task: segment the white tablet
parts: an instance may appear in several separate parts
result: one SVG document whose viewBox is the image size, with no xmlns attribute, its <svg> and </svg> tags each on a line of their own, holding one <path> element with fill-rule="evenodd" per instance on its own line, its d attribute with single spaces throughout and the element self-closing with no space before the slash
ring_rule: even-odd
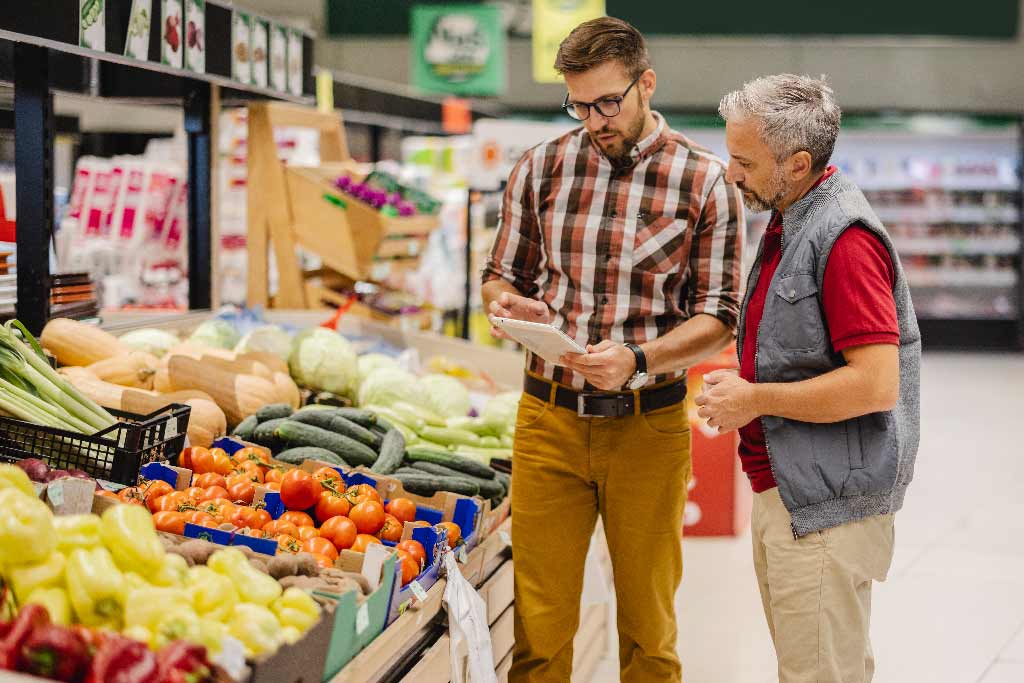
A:
<svg viewBox="0 0 1024 683">
<path fill-rule="evenodd" d="M 531 351 L 546 361 L 557 365 L 561 356 L 568 353 L 584 354 L 588 352 L 561 330 L 548 324 L 531 322 L 507 318 L 491 316 L 492 323 L 497 327 Z"/>
</svg>

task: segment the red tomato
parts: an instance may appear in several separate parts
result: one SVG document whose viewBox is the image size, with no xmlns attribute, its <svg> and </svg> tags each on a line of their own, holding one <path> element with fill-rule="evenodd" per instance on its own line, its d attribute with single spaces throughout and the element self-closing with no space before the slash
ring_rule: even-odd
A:
<svg viewBox="0 0 1024 683">
<path fill-rule="evenodd" d="M 410 539 L 397 544 L 397 548 L 406 552 L 422 565 L 425 565 L 426 561 L 426 553 L 424 547 L 420 542 Z"/>
<path fill-rule="evenodd" d="M 207 448 L 193 448 L 191 454 L 191 468 L 194 474 L 202 474 L 215 471 L 214 455 Z"/>
<path fill-rule="evenodd" d="M 299 469 L 294 469 L 285 474 L 281 482 L 281 501 L 290 510 L 304 510 L 315 505 L 319 499 L 321 490 L 319 482 L 315 481 L 309 473 Z"/>
<path fill-rule="evenodd" d="M 385 515 L 385 520 L 383 525 L 377 535 L 383 540 L 394 542 L 396 543 L 400 541 L 403 533 L 403 526 L 396 518 L 391 515 Z"/>
<path fill-rule="evenodd" d="M 265 451 L 261 449 L 253 447 L 246 447 L 236 451 L 232 458 L 234 462 L 239 464 L 247 462 L 251 462 L 258 465 L 269 465 L 271 461 L 270 455 Z"/>
<path fill-rule="evenodd" d="M 164 511 L 153 514 L 153 522 L 157 530 L 180 535 L 183 534 L 186 521 L 184 514 L 179 512 Z"/>
<path fill-rule="evenodd" d="M 262 468 L 256 463 L 251 461 L 247 461 L 239 464 L 235 471 L 239 475 L 244 475 L 253 482 L 261 484 L 264 482 L 265 476 Z"/>
<path fill-rule="evenodd" d="M 154 511 L 184 511 L 192 506 L 193 502 L 184 491 L 174 491 L 158 498 L 152 501 Z"/>
<path fill-rule="evenodd" d="M 324 466 L 312 473 L 315 480 L 322 483 L 326 483 L 335 488 L 343 491 L 344 485 L 341 475 L 337 470 L 332 467 Z"/>
<path fill-rule="evenodd" d="M 97 490 L 94 495 L 120 500 L 117 494 L 111 491 L 105 489 L 103 490 Z"/>
<path fill-rule="evenodd" d="M 178 466 L 187 469 L 195 471 L 194 460 L 196 455 L 204 452 L 208 452 L 208 449 L 204 447 L 190 447 L 184 449 L 179 456 Z"/>
<path fill-rule="evenodd" d="M 247 506 L 238 506 L 229 519 L 230 523 L 239 528 L 260 529 L 259 522 L 259 516 L 256 510 Z"/>
<path fill-rule="evenodd" d="M 448 548 L 455 548 L 461 540 L 461 528 L 456 524 L 452 522 L 441 522 L 434 527 L 437 528 L 446 528 L 448 533 L 447 538 Z"/>
<path fill-rule="evenodd" d="M 315 524 L 312 518 L 304 512 L 298 511 L 288 511 L 281 515 L 280 520 L 290 522 L 297 527 L 305 526 L 314 527 Z"/>
<path fill-rule="evenodd" d="M 349 518 L 355 522 L 357 528 L 361 534 L 375 534 L 380 531 L 384 524 L 385 520 L 385 513 L 381 504 L 374 501 L 367 501 L 354 506 L 349 513 Z"/>
<path fill-rule="evenodd" d="M 315 537 L 305 540 L 302 547 L 305 552 L 316 553 L 325 555 L 335 560 L 338 558 L 338 550 L 328 539 L 324 538 Z"/>
<path fill-rule="evenodd" d="M 232 501 L 236 501 L 248 504 L 252 503 L 255 493 L 255 484 L 245 474 L 230 476 L 227 481 L 227 492 L 228 496 Z"/>
<path fill-rule="evenodd" d="M 271 467 L 264 475 L 264 479 L 265 483 L 276 482 L 280 483 L 286 471 L 277 467 Z"/>
<path fill-rule="evenodd" d="M 264 485 L 268 490 L 276 492 L 281 492 L 281 482 L 266 482 Z"/>
<path fill-rule="evenodd" d="M 199 503 L 199 509 L 208 513 L 220 524 L 229 520 L 236 510 L 236 506 L 230 501 L 225 498 L 218 498 Z"/>
<path fill-rule="evenodd" d="M 310 553 L 320 568 L 329 569 L 334 567 L 334 561 L 328 556 L 317 553 Z"/>
<path fill-rule="evenodd" d="M 184 513 L 186 522 L 189 523 L 205 526 L 205 522 L 209 522 L 216 526 L 216 522 L 210 514 L 204 511 L 198 510 L 197 510 Z"/>
<path fill-rule="evenodd" d="M 352 485 L 347 489 L 346 494 L 353 506 L 363 502 L 374 501 L 383 506 L 382 500 L 378 492 L 371 486 L 367 484 Z"/>
<path fill-rule="evenodd" d="M 142 505 L 144 505 L 145 501 L 144 493 L 137 487 L 127 487 L 120 490 L 117 495 L 120 500 L 124 503 Z"/>
<path fill-rule="evenodd" d="M 351 509 L 351 505 L 345 496 L 329 490 L 324 490 L 321 494 L 320 498 L 316 506 L 315 514 L 317 519 L 322 523 L 326 522 L 329 519 L 338 516 L 347 516 Z"/>
<path fill-rule="evenodd" d="M 297 538 L 298 534 L 297 527 L 293 524 L 279 519 L 273 520 L 262 527 L 265 535 L 273 537 L 284 534 Z"/>
<path fill-rule="evenodd" d="M 412 556 L 407 556 L 401 560 L 402 578 L 402 587 L 413 581 L 420 574 L 420 565 Z"/>
<path fill-rule="evenodd" d="M 214 460 L 214 466 L 213 471 L 224 476 L 226 476 L 230 474 L 233 468 L 233 464 L 226 451 L 220 448 L 213 448 L 210 452 Z"/>
<path fill-rule="evenodd" d="M 220 499 L 228 499 L 228 492 L 224 487 L 217 485 L 213 485 L 203 489 L 201 496 L 199 498 L 199 502 L 205 502 Z"/>
<path fill-rule="evenodd" d="M 358 534 L 356 537 L 351 549 L 356 552 L 365 552 L 368 546 L 374 544 L 381 544 L 380 539 L 368 534 Z"/>
<path fill-rule="evenodd" d="M 416 506 L 414 502 L 407 498 L 394 498 L 389 501 L 386 507 L 386 512 L 392 515 L 402 523 L 415 521 L 416 517 Z"/>
<path fill-rule="evenodd" d="M 286 534 L 280 534 L 275 537 L 278 543 L 278 552 L 288 552 L 286 553 L 296 554 L 302 550 L 302 544 L 297 538 Z"/>
<path fill-rule="evenodd" d="M 343 550 L 351 547 L 355 541 L 358 533 L 355 523 L 350 519 L 344 516 L 336 516 L 329 519 L 324 522 L 320 529 L 320 535 L 333 543 L 338 550 Z"/>
<path fill-rule="evenodd" d="M 215 472 L 209 472 L 193 476 L 192 486 L 203 489 L 213 486 L 218 486 L 226 489 L 226 481 L 224 476 Z"/>
<path fill-rule="evenodd" d="M 320 536 L 320 532 L 317 528 L 310 526 L 298 526 L 298 537 L 301 541 L 305 541 L 311 538 L 316 538 Z"/>
<path fill-rule="evenodd" d="M 272 521 L 270 514 L 264 509 L 256 509 L 256 522 L 257 526 L 253 528 L 263 529 L 266 525 Z"/>
<path fill-rule="evenodd" d="M 197 502 L 202 494 L 203 489 L 199 487 L 191 486 L 193 487 L 186 488 L 183 492 L 186 498 L 195 502 Z"/>
</svg>

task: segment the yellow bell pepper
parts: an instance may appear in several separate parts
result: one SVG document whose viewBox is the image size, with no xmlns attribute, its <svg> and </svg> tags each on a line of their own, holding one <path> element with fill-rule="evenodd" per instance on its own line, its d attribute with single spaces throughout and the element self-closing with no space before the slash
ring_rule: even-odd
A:
<svg viewBox="0 0 1024 683">
<path fill-rule="evenodd" d="M 62 587 L 50 587 L 46 588 L 39 588 L 29 594 L 22 604 L 38 604 L 42 606 L 48 611 L 51 621 L 56 624 L 67 626 L 71 624 L 71 608 L 67 591 Z"/>
<path fill-rule="evenodd" d="M 239 601 L 238 592 L 231 580 L 227 577 L 205 566 L 197 566 L 189 569 L 187 584 L 192 597 L 192 603 L 197 612 L 204 617 L 218 621 L 224 621 L 232 615 L 234 607 Z"/>
<path fill-rule="evenodd" d="M 0 489 L 6 489 L 10 488 L 21 492 L 33 498 L 38 498 L 34 485 L 24 470 L 14 465 L 6 464 L 0 464 Z"/>
<path fill-rule="evenodd" d="M 185 602 L 176 604 L 166 609 L 153 631 L 154 637 L 150 642 L 151 647 L 156 650 L 160 650 L 166 645 L 176 640 L 182 640 L 195 643 L 200 642 L 203 636 L 200 626 L 200 618 L 189 604 Z"/>
<path fill-rule="evenodd" d="M 167 553 L 162 561 L 161 567 L 151 578 L 152 583 L 157 586 L 176 587 L 181 587 L 186 585 L 189 567 L 187 562 L 184 557 L 174 553 Z"/>
<path fill-rule="evenodd" d="M 13 566 L 7 573 L 16 597 L 18 601 L 23 603 L 31 593 L 37 589 L 63 585 L 65 572 L 66 558 L 59 553 L 53 553 L 45 561 L 34 564 Z"/>
<path fill-rule="evenodd" d="M 213 619 L 200 616 L 197 621 L 198 629 L 198 638 L 195 642 L 206 647 L 210 654 L 215 655 L 221 651 L 224 638 L 229 635 L 227 626 L 223 623 Z"/>
<path fill-rule="evenodd" d="M 276 651 L 282 643 L 281 626 L 277 618 L 272 611 L 265 607 L 250 603 L 241 603 L 235 606 L 231 619 L 228 624 L 229 634 L 238 640 L 243 644 L 247 658 L 251 658 Z"/>
<path fill-rule="evenodd" d="M 227 548 L 217 551 L 211 555 L 207 562 L 209 568 L 231 579 L 238 591 L 240 600 L 263 606 L 267 606 L 282 594 L 283 589 L 279 582 L 268 575 L 253 567 L 239 550 L 232 548 Z"/>
<path fill-rule="evenodd" d="M 66 583 L 71 604 L 78 621 L 85 625 L 119 629 L 123 613 L 123 577 L 109 553 L 103 546 L 90 549 L 75 549 L 68 558 L 66 569 Z"/>
<path fill-rule="evenodd" d="M 0 557 L 4 558 L 5 566 L 10 567 L 21 564 L 31 564 L 40 562 L 48 558 L 56 548 L 56 541 L 52 514 L 48 507 L 38 498 L 29 496 L 17 488 L 2 488 L 0 492 Z"/>
<path fill-rule="evenodd" d="M 75 515 L 59 515 L 54 518 L 54 524 L 57 536 L 57 550 L 63 553 L 69 553 L 76 548 L 90 548 L 98 545 L 102 542 L 100 536 L 101 520 L 98 515 L 89 514 L 79 514 Z"/>
<path fill-rule="evenodd" d="M 150 630 L 154 630 L 167 611 L 174 606 L 182 604 L 190 604 L 190 599 L 186 592 L 181 589 L 145 585 L 129 589 L 125 596 L 124 623 L 125 627 L 141 626 Z"/>
<path fill-rule="evenodd" d="M 289 644 L 294 644 L 302 638 L 302 632 L 298 629 L 292 626 L 286 626 L 281 629 L 281 638 L 284 643 Z"/>
<path fill-rule="evenodd" d="M 320 607 L 310 595 L 304 591 L 294 586 L 285 590 L 283 594 L 272 603 L 271 608 L 284 627 L 292 627 L 298 630 L 300 634 L 305 632 L 316 623 L 320 615 Z"/>
<path fill-rule="evenodd" d="M 109 508 L 102 515 L 100 535 L 103 543 L 110 552 L 118 566 L 124 571 L 134 571 L 146 576 L 158 571 L 164 559 L 165 550 L 156 533 L 152 517 L 145 507 L 133 505 L 117 505 Z"/>
</svg>

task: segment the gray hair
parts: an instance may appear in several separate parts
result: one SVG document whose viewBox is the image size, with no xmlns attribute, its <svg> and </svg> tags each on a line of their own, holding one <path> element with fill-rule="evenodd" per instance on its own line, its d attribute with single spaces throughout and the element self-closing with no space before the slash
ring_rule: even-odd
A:
<svg viewBox="0 0 1024 683">
<path fill-rule="evenodd" d="M 780 74 L 757 78 L 745 84 L 742 89 L 728 93 L 721 101 L 718 111 L 725 121 L 752 118 L 758 121 L 762 138 L 779 161 L 799 151 L 806 151 L 811 155 L 813 170 L 823 171 L 831 157 L 840 126 L 841 110 L 824 75 L 819 78 L 790 74 Z"/>
</svg>

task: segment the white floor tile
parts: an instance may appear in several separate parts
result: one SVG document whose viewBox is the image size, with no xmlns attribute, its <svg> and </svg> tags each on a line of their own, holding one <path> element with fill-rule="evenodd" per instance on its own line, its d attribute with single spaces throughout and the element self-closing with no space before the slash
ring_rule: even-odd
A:
<svg viewBox="0 0 1024 683">
<path fill-rule="evenodd" d="M 1024 679 L 1024 662 L 1002 661 L 997 661 L 992 666 L 983 677 L 979 679 L 979 683 L 1021 683 Z"/>
<path fill-rule="evenodd" d="M 1014 637 L 1001 652 L 999 656 L 1000 660 L 1010 660 L 1018 662 L 1024 662 L 1024 623 Z M 1024 677 L 1020 680 L 1024 681 Z"/>
</svg>

